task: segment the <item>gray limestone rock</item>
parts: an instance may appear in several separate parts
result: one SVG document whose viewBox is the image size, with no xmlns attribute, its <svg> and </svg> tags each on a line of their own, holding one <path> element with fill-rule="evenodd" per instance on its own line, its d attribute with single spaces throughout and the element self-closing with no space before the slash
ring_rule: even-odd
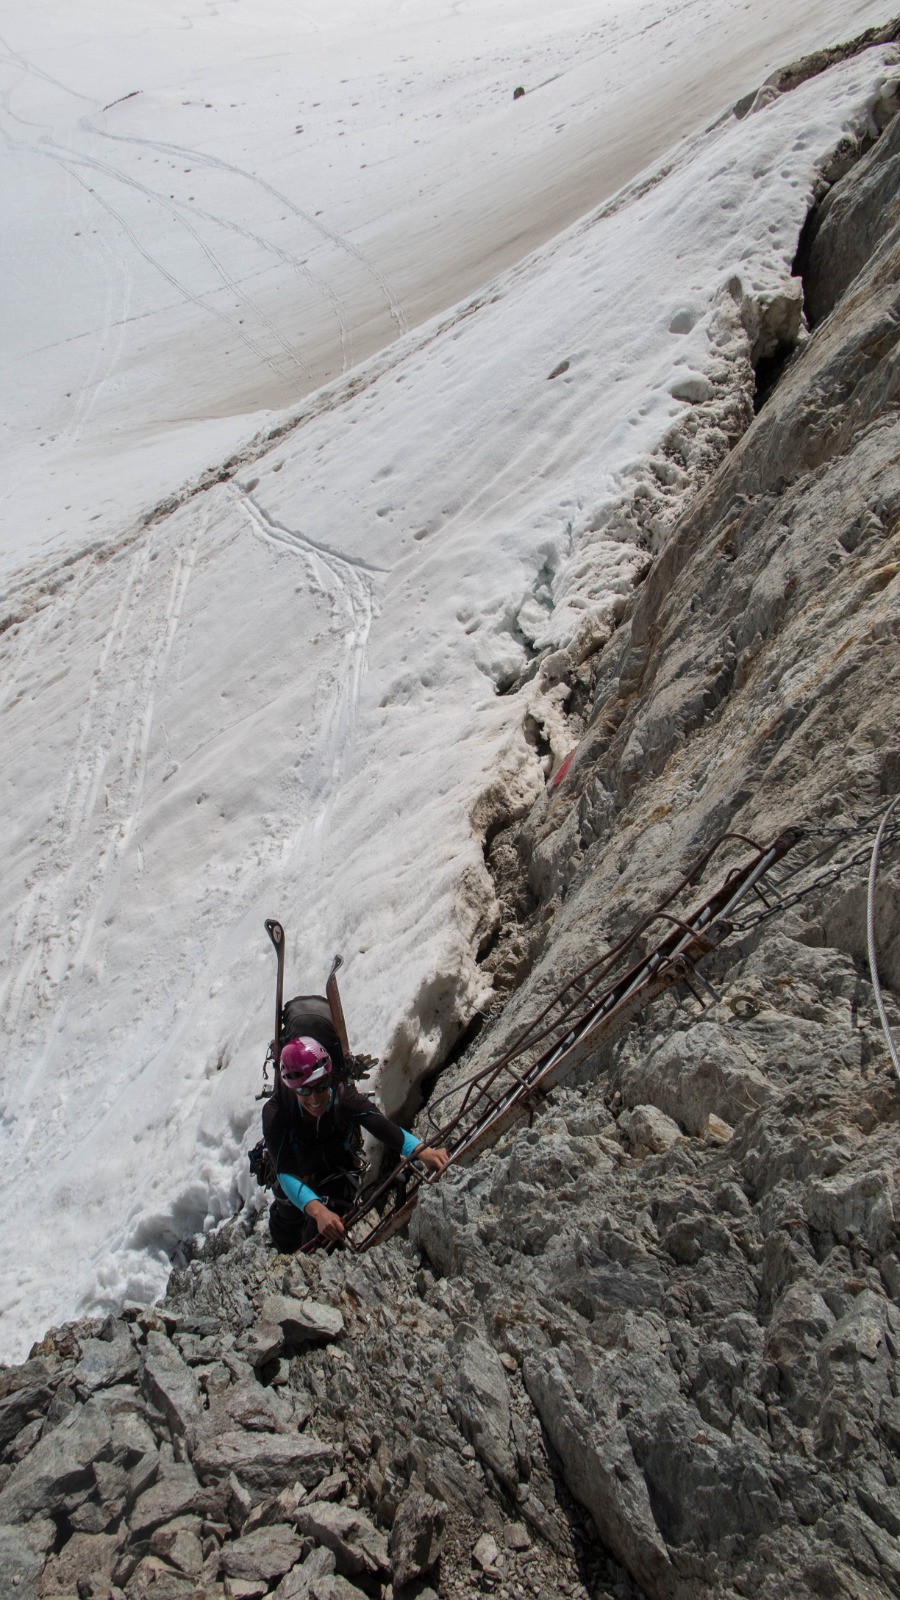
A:
<svg viewBox="0 0 900 1600">
<path fill-rule="evenodd" d="M 636 1154 L 661 1153 L 682 1137 L 682 1130 L 675 1121 L 654 1105 L 637 1105 L 630 1111 L 623 1112 L 618 1119 L 618 1125 Z"/>
<path fill-rule="evenodd" d="M 214 1394 L 208 1408 L 200 1417 L 199 1431 L 208 1438 L 214 1439 L 217 1434 L 238 1431 L 278 1433 L 296 1430 L 296 1412 L 290 1401 L 278 1390 L 264 1387 L 255 1379 L 247 1381 L 241 1380 Z"/>
<path fill-rule="evenodd" d="M 276 1524 L 269 1527 L 259 1528 L 225 1545 L 220 1556 L 220 1570 L 231 1578 L 251 1580 L 261 1578 L 270 1583 L 281 1579 L 300 1558 L 302 1551 L 302 1541 L 293 1528 L 284 1524 Z"/>
<path fill-rule="evenodd" d="M 161 1600 L 196 1600 L 197 1586 L 194 1579 L 178 1572 L 156 1556 L 147 1556 L 139 1562 L 124 1588 L 125 1600 Z"/>
<path fill-rule="evenodd" d="M 674 1573 L 665 1540 L 657 1526 L 647 1484 L 635 1458 L 624 1421 L 618 1417 L 614 1381 L 601 1401 L 599 1395 L 588 1412 L 574 1391 L 555 1352 L 547 1352 L 541 1357 L 530 1358 L 525 1365 L 525 1382 L 543 1424 L 565 1466 L 566 1477 L 575 1494 L 588 1508 L 604 1541 L 652 1597 L 671 1595 Z"/>
<path fill-rule="evenodd" d="M 167 1418 L 173 1437 L 183 1438 L 189 1450 L 195 1435 L 201 1411 L 200 1395 L 196 1376 L 166 1335 L 152 1330 L 147 1335 L 143 1369 L 143 1385 L 148 1396 Z"/>
<path fill-rule="evenodd" d="M 201 1540 L 202 1523 L 199 1518 L 182 1516 L 156 1529 L 150 1538 L 150 1553 L 163 1559 L 186 1575 L 196 1577 L 201 1571 L 203 1564 L 203 1548 Z"/>
<path fill-rule="evenodd" d="M 30 1361 L 8 1375 L 0 1376 L 0 1449 L 5 1449 L 27 1423 L 36 1417 L 44 1418 L 57 1386 L 46 1364 L 38 1361 Z"/>
<path fill-rule="evenodd" d="M 248 1488 L 265 1493 L 273 1493 L 297 1481 L 308 1488 L 319 1482 L 333 1467 L 336 1454 L 335 1448 L 311 1437 L 258 1431 L 230 1430 L 212 1436 L 202 1435 L 191 1458 L 201 1479 L 223 1479 L 233 1472 Z"/>
<path fill-rule="evenodd" d="M 352 1583 L 345 1577 L 339 1574 L 325 1575 L 294 1585 L 292 1581 L 295 1573 L 289 1573 L 275 1593 L 282 1600 L 370 1600 L 365 1592 Z"/>
<path fill-rule="evenodd" d="M 76 1406 L 58 1426 L 39 1440 L 21 1463 L 14 1470 L 0 1492 L 0 1523 L 19 1524 L 33 1517 L 73 1508 L 93 1483 L 92 1465 L 99 1457 L 110 1454 L 113 1422 L 107 1412 L 93 1400 L 84 1405 Z"/>
<path fill-rule="evenodd" d="M 238 1337 L 235 1347 L 240 1350 L 254 1369 L 261 1368 L 278 1357 L 284 1348 L 286 1331 L 275 1322 L 262 1321 L 254 1324 Z"/>
<path fill-rule="evenodd" d="M 80 1395 L 85 1397 L 100 1389 L 123 1383 L 130 1383 L 138 1377 L 139 1359 L 127 1323 L 117 1323 L 111 1339 L 89 1339 L 82 1342 L 80 1359 L 71 1375 L 71 1381 Z"/>
<path fill-rule="evenodd" d="M 896 117 L 869 153 L 826 196 L 807 241 L 804 275 L 807 307 L 811 322 L 818 323 L 834 308 L 900 217 L 900 117 Z"/>
<path fill-rule="evenodd" d="M 235 1515 L 236 1530 L 244 1535 L 258 1528 L 281 1523 L 292 1525 L 297 1508 L 307 1497 L 307 1492 L 298 1482 L 270 1499 L 261 1502 L 255 1506 L 251 1505 L 249 1495 L 241 1507 L 235 1506 L 235 1511 L 240 1510 L 240 1515 Z M 239 1487 L 235 1478 L 229 1484 L 235 1486 L 235 1501 L 239 1498 Z M 318 1493 L 322 1485 L 311 1493 Z"/>
<path fill-rule="evenodd" d="M 330 1341 L 340 1337 L 344 1330 L 343 1316 L 336 1308 L 308 1300 L 301 1300 L 293 1296 L 273 1295 L 266 1299 L 261 1308 L 261 1316 L 264 1324 L 280 1326 L 286 1339 L 293 1344 L 326 1340 Z"/>
<path fill-rule="evenodd" d="M 472 1554 L 474 1564 L 484 1572 L 497 1576 L 497 1564 L 500 1553 L 498 1545 L 492 1534 L 484 1532 L 476 1542 Z"/>
<path fill-rule="evenodd" d="M 892 1175 L 888 1168 L 860 1173 L 846 1172 L 824 1179 L 813 1179 L 807 1190 L 806 1208 L 810 1226 L 819 1233 L 829 1235 L 843 1244 L 857 1239 L 875 1257 L 896 1244 L 893 1184 Z"/>
<path fill-rule="evenodd" d="M 311 1600 L 313 1588 L 333 1577 L 336 1571 L 335 1558 L 331 1550 L 321 1547 L 314 1550 L 285 1576 L 274 1592 L 275 1600 Z"/>
<path fill-rule="evenodd" d="M 737 1054 L 726 1032 L 713 1023 L 665 1038 L 642 1060 L 631 1062 L 622 1073 L 621 1091 L 627 1104 L 634 1107 L 650 1102 L 691 1133 L 702 1136 L 711 1112 L 734 1126 L 746 1114 L 759 1108 L 771 1098 L 772 1088 L 763 1072 L 747 1061 L 745 1054 Z"/>
<path fill-rule="evenodd" d="M 164 1465 L 156 1481 L 138 1497 L 129 1515 L 129 1524 L 132 1534 L 137 1538 L 149 1536 L 155 1528 L 171 1522 L 176 1518 L 197 1512 L 206 1506 L 202 1487 L 190 1463 L 175 1463 Z"/>
<path fill-rule="evenodd" d="M 367 1516 L 346 1506 L 339 1506 L 325 1503 L 312 1506 L 301 1506 L 296 1513 L 296 1526 L 299 1531 L 326 1547 L 333 1553 L 338 1572 L 345 1575 L 390 1573 L 390 1568 L 387 1541 Z"/>
<path fill-rule="evenodd" d="M 795 1521 L 792 1507 L 779 1492 L 779 1485 L 769 1472 L 764 1447 L 745 1439 L 737 1442 L 711 1428 L 697 1431 L 693 1415 L 683 1402 L 671 1401 L 650 1417 L 645 1411 L 632 1429 L 636 1459 L 640 1462 L 655 1510 L 657 1524 L 668 1545 L 676 1548 L 689 1542 L 703 1550 L 719 1548 L 728 1539 L 743 1537 L 753 1540 Z"/>
<path fill-rule="evenodd" d="M 92 1589 L 111 1582 L 117 1559 L 124 1542 L 124 1534 L 91 1534 L 75 1533 L 47 1563 L 41 1577 L 40 1590 L 46 1595 L 59 1595 L 77 1592 L 79 1584 L 90 1584 Z"/>
<path fill-rule="evenodd" d="M 410 1224 L 410 1237 L 444 1276 L 451 1277 L 468 1273 L 484 1253 L 480 1242 L 469 1225 L 472 1209 L 460 1187 L 455 1183 L 445 1183 L 427 1188 L 420 1198 Z M 486 1259 L 483 1264 L 488 1268 Z"/>
<path fill-rule="evenodd" d="M 464 1434 L 483 1461 L 509 1489 L 514 1490 L 518 1480 L 517 1466 L 510 1438 L 510 1406 L 507 1380 L 503 1365 L 496 1350 L 486 1341 L 465 1330 L 460 1335 L 445 1392 L 452 1412 Z"/>
<path fill-rule="evenodd" d="M 443 1545 L 447 1514 L 447 1505 L 413 1486 L 399 1503 L 390 1534 L 388 1545 L 394 1589 L 400 1589 L 431 1571 L 438 1559 Z"/>
<path fill-rule="evenodd" d="M 39 1592 L 39 1578 L 56 1536 L 55 1524 L 47 1518 L 35 1517 L 23 1525 L 13 1526 L 0 1522 L 0 1593 L 21 1600 L 37 1600 Z"/>
</svg>

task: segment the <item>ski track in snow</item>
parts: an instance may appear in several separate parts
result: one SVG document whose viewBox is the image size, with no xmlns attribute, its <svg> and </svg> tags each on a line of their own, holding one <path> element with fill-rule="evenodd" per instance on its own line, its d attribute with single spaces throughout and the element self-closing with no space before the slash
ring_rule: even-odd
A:
<svg viewBox="0 0 900 1600">
<path fill-rule="evenodd" d="M 313 289 L 327 300 L 338 327 L 341 352 L 341 370 L 345 373 L 353 364 L 352 327 L 350 314 L 342 299 L 329 281 L 316 273 L 300 258 L 265 235 L 256 233 L 245 225 L 194 205 L 190 215 L 203 218 L 273 255 L 304 279 Z M 86 118 L 81 125 L 95 136 L 128 144 L 140 145 L 171 155 L 170 147 L 152 140 L 113 134 L 96 127 Z M 105 169 L 111 175 L 161 201 L 163 197 L 156 191 L 143 186 L 116 167 L 109 165 Z M 199 152 L 186 147 L 178 153 L 193 162 L 212 166 L 221 164 Z M 225 168 L 257 184 L 261 181 L 238 168 Z M 275 197 L 282 201 L 282 197 L 275 192 Z M 167 208 L 177 214 L 170 204 Z"/>
<path fill-rule="evenodd" d="M 87 167 L 144 195 L 165 210 L 193 239 L 219 279 L 253 317 L 257 318 L 291 364 L 309 377 L 311 369 L 273 321 L 258 306 L 184 214 L 183 208 L 128 174 L 85 153 L 62 147 L 48 135 L 37 145 L 14 140 L 7 130 L 0 129 L 7 148 L 25 154 L 43 156 L 58 163 L 74 183 L 110 215 L 134 248 L 183 298 L 224 323 L 238 340 L 283 381 L 290 381 L 291 374 L 236 321 L 201 295 L 196 294 L 157 257 L 110 202 L 73 169 L 78 166 Z M 106 295 L 103 327 L 97 339 L 92 366 L 82 382 L 70 425 L 65 430 L 65 443 L 73 443 L 96 402 L 98 390 L 96 375 L 112 324 L 111 294 Z M 7 56 L 0 58 L 76 97 L 89 99 L 42 71 L 5 45 Z M 326 288 L 339 328 L 344 369 L 349 361 L 348 319 L 336 296 Z M 299 262 L 271 242 L 260 239 L 255 241 L 304 273 L 308 281 L 322 287 Z M 119 323 L 118 347 L 107 366 L 107 377 L 114 369 L 128 308 L 128 289 Z M 124 256 L 104 235 L 101 242 L 125 270 Z M 10 117 L 24 126 L 31 126 L 10 110 L 9 99 L 13 89 L 5 90 L 2 102 Z M 247 230 L 214 217 L 213 221 L 249 239 L 255 237 Z M 119 138 L 105 134 L 86 119 L 80 125 L 97 137 Z M 93 389 L 89 404 L 84 398 Z"/>
<path fill-rule="evenodd" d="M 384 274 L 354 243 L 323 223 L 266 180 L 222 158 L 178 144 L 116 134 L 96 128 L 93 123 L 84 118 L 82 125 L 104 138 L 117 142 L 145 146 L 229 173 L 249 183 L 287 208 L 324 239 L 353 258 L 372 279 L 383 296 L 388 310 L 399 335 L 408 332 L 408 323 L 402 307 Z"/>
<path fill-rule="evenodd" d="M 112 239 L 103 234 L 91 239 L 103 271 L 106 288 L 104 299 L 102 328 L 97 335 L 90 364 L 80 382 L 69 417 L 56 438 L 61 447 L 74 444 L 90 418 L 106 382 L 116 370 L 124 341 L 124 325 L 127 320 L 130 306 L 131 278 L 122 252 Z M 71 211 L 78 207 L 77 221 L 86 222 L 88 208 L 83 187 L 67 174 L 67 196 Z M 114 315 L 115 285 L 120 284 L 120 303 Z"/>
<path fill-rule="evenodd" d="M 46 141 L 66 159 L 91 168 L 127 187 L 134 189 L 164 209 L 196 243 L 225 287 L 235 294 L 247 311 L 258 319 L 287 358 L 309 376 L 309 367 L 274 322 L 260 308 L 195 228 L 182 206 L 113 166 L 81 153 L 64 150 L 52 140 Z M 248 240 L 255 238 L 248 230 L 235 226 L 233 230 Z M 260 239 L 254 241 L 271 250 L 277 249 L 270 242 Z M 294 263 L 286 252 L 276 251 L 286 263 Z M 230 226 L 210 215 L 209 219 L 224 227 Z M 281 376 L 288 377 L 277 365 L 273 369 Z M 206 214 L 192 211 L 191 216 Z M 274 364 L 265 354 L 262 358 Z"/>
<path fill-rule="evenodd" d="M 98 167 L 89 157 L 64 155 L 57 149 L 42 149 L 35 152 L 57 162 L 112 218 L 128 239 L 135 251 L 165 279 L 184 299 L 205 313 L 217 319 L 266 366 L 284 381 L 290 376 L 242 325 L 209 301 L 205 294 L 197 293 L 166 267 L 162 261 L 142 241 L 120 212 L 74 169 L 79 165 Z M 194 237 L 200 248 L 220 277 L 224 286 L 233 292 L 248 307 L 251 303 L 205 243 L 174 209 L 170 207 L 177 219 Z M 290 350 L 292 360 L 299 366 L 299 358 Z M 267 320 L 252 307 L 263 322 Z M 278 341 L 285 343 L 278 332 Z M 102 172 L 111 170 L 100 167 Z M 273 325 L 267 324 L 274 333 Z"/>
<path fill-rule="evenodd" d="M 157 693 L 168 666 L 204 524 L 189 541 L 172 550 L 168 585 L 164 566 L 157 566 L 163 543 L 151 534 L 128 559 L 121 594 L 99 648 L 72 753 L 67 782 L 52 812 L 40 869 L 16 920 L 8 965 L 10 976 L 0 1004 L 0 1028 L 7 1033 L 30 1031 L 21 1014 L 31 990 L 55 1028 L 64 1026 L 66 1011 L 65 986 L 72 975 L 81 975 L 140 816 Z M 40 1087 L 42 1054 L 38 1040 L 33 1041 L 34 1074 L 15 1086 L 9 1105 L 21 1116 Z M 81 585 L 65 597 L 66 610 L 73 613 L 88 578 L 90 564 L 85 562 Z M 55 613 L 38 621 L 41 634 L 61 618 Z M 40 636 L 31 641 L 26 660 L 39 652 Z"/>
<path fill-rule="evenodd" d="M 24 76 L 34 76 L 60 90 L 66 94 L 95 106 L 97 102 L 95 97 L 83 94 L 53 76 L 27 59 L 24 55 L 14 49 L 4 37 L 0 34 L 0 45 L 5 53 L 0 60 L 19 68 Z"/>
<path fill-rule="evenodd" d="M 200 541 L 204 527 L 189 545 L 176 549 L 165 613 L 157 627 L 155 644 L 146 654 L 134 698 L 128 738 L 122 763 L 121 814 L 117 827 L 108 834 L 105 848 L 95 871 L 95 893 L 93 906 L 86 918 L 83 934 L 72 964 L 75 971 L 82 971 L 101 914 L 109 897 L 109 881 L 128 850 L 143 804 L 148 756 L 154 721 L 157 691 L 165 676 Z"/>
<path fill-rule="evenodd" d="M 4 965 L 4 981 L 0 994 L 0 1029 L 10 1034 L 14 1033 L 25 994 L 33 984 L 40 963 L 41 951 L 39 945 L 30 941 L 39 913 L 42 890 L 40 880 L 26 885 L 26 893 L 14 920 L 10 954 Z M 80 579 L 76 578 L 58 595 L 48 601 L 17 630 L 15 658 L 6 677 L 6 687 L 0 702 L 0 714 L 13 704 L 20 693 L 27 693 L 27 687 L 18 688 L 32 665 L 40 662 L 52 627 L 75 613 L 87 580 L 86 564 L 82 564 Z"/>
<path fill-rule="evenodd" d="M 377 609 L 373 577 L 385 571 L 360 559 L 348 557 L 281 524 L 269 515 L 252 494 L 232 483 L 231 492 L 245 514 L 257 536 L 269 544 L 304 558 L 315 586 L 346 619 L 343 660 L 337 676 L 335 691 L 322 735 L 324 764 L 328 772 L 323 802 L 315 814 L 314 828 L 320 835 L 327 831 L 334 797 L 357 718 L 362 684 L 365 676 L 370 632 Z"/>
</svg>

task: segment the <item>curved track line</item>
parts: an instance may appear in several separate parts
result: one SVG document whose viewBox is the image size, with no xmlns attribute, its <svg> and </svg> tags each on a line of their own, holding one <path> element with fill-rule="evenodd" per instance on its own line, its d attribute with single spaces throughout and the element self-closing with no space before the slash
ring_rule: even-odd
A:
<svg viewBox="0 0 900 1600">
<path fill-rule="evenodd" d="M 233 292 L 249 312 L 259 320 L 289 359 L 308 373 L 309 369 L 277 326 L 255 303 L 219 259 L 187 217 L 177 202 L 173 203 L 154 190 L 106 163 L 78 152 L 69 152 L 49 138 L 47 142 L 63 156 L 77 165 L 87 166 L 137 191 L 158 204 L 173 217 L 195 241 L 226 288 Z"/>
<path fill-rule="evenodd" d="M 54 161 L 75 179 L 97 203 L 112 217 L 138 253 L 187 301 L 205 313 L 215 317 L 228 327 L 233 336 L 246 346 L 264 364 L 270 367 L 282 381 L 290 381 L 289 376 L 278 365 L 239 324 L 234 322 L 220 309 L 192 291 L 169 271 L 141 242 L 127 222 L 104 197 L 73 169 L 68 160 L 53 149 L 29 149 L 28 153 L 42 155 L 47 159 Z M 75 157 L 73 161 L 91 163 L 87 158 Z"/>
<path fill-rule="evenodd" d="M 329 773 L 321 807 L 311 819 L 314 832 L 321 835 L 327 828 L 346 753 L 354 730 L 367 663 L 369 634 L 377 610 L 372 576 L 383 570 L 347 557 L 276 522 L 251 496 L 232 485 L 230 489 L 258 537 L 280 549 L 286 548 L 306 560 L 314 583 L 325 597 L 345 610 L 348 625 L 344 635 L 344 669 L 338 673 L 335 692 L 323 729 L 323 759 Z"/>
<path fill-rule="evenodd" d="M 346 311 L 338 295 L 327 281 L 320 278 L 299 259 L 270 240 L 226 219 L 198 208 L 193 212 L 273 253 L 300 274 L 329 301 L 339 329 L 343 372 L 352 364 L 351 332 Z M 277 328 L 229 276 L 229 283 L 235 292 L 269 329 L 275 339 L 290 357 L 311 377 L 312 373 L 308 365 Z M 35 67 L 23 56 L 11 49 L 0 36 L 0 43 L 8 52 L 0 60 L 18 68 L 23 76 L 33 75 L 44 79 L 65 92 L 90 101 L 91 97 L 82 95 Z M 98 162 L 98 168 L 125 184 L 129 184 L 166 207 L 176 219 L 192 230 L 179 209 L 167 203 L 165 197 L 115 168 Z M 0 103 L 12 120 L 27 128 L 43 129 L 44 124 L 33 123 L 15 113 L 9 103 L 16 84 L 0 92 Z M 153 142 L 111 134 L 96 128 L 84 119 L 82 123 L 93 136 L 153 146 Z M 0 128 L 0 132 L 11 150 L 24 148 Z M 72 151 L 63 151 L 66 155 L 89 162 L 91 158 Z M 225 270 L 210 254 L 210 259 L 221 275 Z M 214 158 L 204 158 L 198 152 L 196 159 L 210 164 Z M 200 247 L 207 249 L 195 232 Z"/>
<path fill-rule="evenodd" d="M 172 143 L 116 134 L 98 128 L 85 117 L 80 124 L 94 134 L 111 141 L 140 145 L 232 173 L 269 194 L 331 243 L 353 257 L 378 286 L 400 334 L 408 332 L 408 325 L 402 308 L 384 275 L 353 243 L 325 225 L 264 179 L 218 157 Z"/>
<path fill-rule="evenodd" d="M 310 269 L 307 264 L 271 240 L 229 219 L 195 206 L 192 210 L 192 214 L 210 221 L 225 230 L 233 232 L 245 240 L 274 255 L 294 271 L 327 300 L 338 324 L 341 352 L 341 371 L 346 372 L 351 362 L 351 333 L 340 297 L 328 282 Z"/>
<path fill-rule="evenodd" d="M 115 169 L 105 169 L 90 158 L 76 155 L 67 160 L 59 150 L 25 144 L 12 138 L 7 130 L 0 128 L 0 134 L 9 149 L 17 153 L 38 156 L 53 161 L 112 217 L 138 253 L 188 302 L 224 323 L 236 339 L 248 348 L 284 382 L 290 382 L 290 378 L 239 324 L 234 322 L 221 310 L 193 292 L 177 278 L 145 248 L 127 222 L 103 196 L 75 171 L 70 163 L 92 165 L 115 176 Z M 204 244 L 197 240 L 228 286 L 243 299 L 242 293 L 235 284 L 228 282 L 226 276 Z M 291 351 L 291 358 L 299 365 L 303 364 Z"/>
<path fill-rule="evenodd" d="M 4 37 L 0 34 L 0 46 L 6 53 L 0 60 L 6 60 L 11 64 L 16 65 L 27 75 L 34 76 L 52 85 L 67 94 L 96 106 L 98 102 L 96 97 L 84 94 L 71 88 L 42 69 L 36 66 L 12 47 Z"/>
<path fill-rule="evenodd" d="M 298 531 L 292 530 L 280 523 L 267 512 L 252 495 L 232 484 L 232 492 L 248 512 L 265 538 L 287 547 L 297 553 L 322 557 L 335 574 L 350 569 L 373 575 L 384 575 L 388 569 L 373 565 L 360 558 L 346 555 Z"/>
</svg>

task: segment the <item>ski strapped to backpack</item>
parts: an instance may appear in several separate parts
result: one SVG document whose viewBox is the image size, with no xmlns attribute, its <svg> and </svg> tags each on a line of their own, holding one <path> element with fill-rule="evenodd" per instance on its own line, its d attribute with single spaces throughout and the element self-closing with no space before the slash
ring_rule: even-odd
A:
<svg viewBox="0 0 900 1600">
<path fill-rule="evenodd" d="M 281 1050 L 283 1041 L 281 1036 L 282 1022 L 285 951 L 285 939 L 283 927 L 280 922 L 274 919 L 266 919 L 265 929 L 275 949 L 277 961 L 275 1035 L 270 1047 L 276 1075 L 279 1071 Z"/>
<path fill-rule="evenodd" d="M 326 985 L 326 996 L 333 1024 L 339 1039 L 344 1057 L 349 1059 L 350 1053 L 348 1035 L 337 980 L 337 972 L 343 963 L 341 955 L 335 955 Z"/>
</svg>

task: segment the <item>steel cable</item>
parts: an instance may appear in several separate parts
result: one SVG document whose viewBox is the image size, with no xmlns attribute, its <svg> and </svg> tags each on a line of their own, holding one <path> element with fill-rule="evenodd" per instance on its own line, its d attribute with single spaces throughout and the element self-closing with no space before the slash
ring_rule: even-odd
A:
<svg viewBox="0 0 900 1600">
<path fill-rule="evenodd" d="M 900 1060 L 892 1035 L 882 995 L 877 966 L 875 943 L 874 913 L 875 891 L 881 845 L 887 824 L 893 811 L 900 801 L 900 794 L 890 804 L 884 814 L 873 845 L 868 882 L 867 913 L 867 937 L 868 957 L 871 980 L 879 1016 L 895 1072 L 900 1079 Z"/>
</svg>

